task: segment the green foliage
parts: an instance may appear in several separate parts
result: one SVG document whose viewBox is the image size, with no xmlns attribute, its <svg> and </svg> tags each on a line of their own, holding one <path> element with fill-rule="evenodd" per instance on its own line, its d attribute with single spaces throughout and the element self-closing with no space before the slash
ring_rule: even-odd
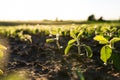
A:
<svg viewBox="0 0 120 80">
<path fill-rule="evenodd" d="M 50 39 L 46 39 L 47 44 L 48 43 L 53 42 L 56 40 L 52 38 Z"/>
<path fill-rule="evenodd" d="M 11 74 L 10 74 L 6 77 L 2 79 L 4 80 L 26 80 L 27 78 L 23 75 L 25 74 L 13 73 Z"/>
<path fill-rule="evenodd" d="M 114 37 L 114 38 L 110 40 L 111 47 L 114 49 L 114 43 L 120 41 L 120 38 Z"/>
<path fill-rule="evenodd" d="M 76 39 L 71 39 L 70 41 L 69 39 L 68 45 L 70 45 L 74 43 L 75 41 L 76 43 Z"/>
<path fill-rule="evenodd" d="M 67 45 L 67 47 L 65 49 L 65 55 L 67 55 L 70 49 L 73 45 L 72 44 L 70 45 L 71 44 Z"/>
<path fill-rule="evenodd" d="M 21 36 L 20 39 L 26 41 L 28 41 L 32 43 L 31 35 L 25 34 Z"/>
<path fill-rule="evenodd" d="M 0 75 L 3 75 L 3 72 L 0 68 Z"/>
<path fill-rule="evenodd" d="M 88 57 L 92 57 L 92 51 L 90 47 L 84 44 L 82 44 L 80 40 L 82 35 L 83 35 L 84 31 L 84 29 L 81 29 L 79 32 L 80 33 L 76 33 L 79 31 L 76 31 L 76 28 L 75 30 L 71 30 L 70 33 L 70 37 L 74 38 L 70 40 L 69 39 L 67 47 L 65 49 L 65 55 L 67 55 L 69 51 L 72 46 L 77 46 L 78 50 L 78 53 L 80 56 L 81 52 L 81 47 L 84 47 L 86 51 L 86 53 Z M 78 28 L 78 30 L 79 30 L 79 29 Z M 77 44 L 76 45 L 76 43 L 77 43 Z"/>
<path fill-rule="evenodd" d="M 50 38 L 46 39 L 47 44 L 48 43 L 56 41 L 56 44 L 58 48 L 59 49 L 63 48 L 62 47 L 59 42 L 60 36 L 62 32 L 60 28 L 56 29 L 58 30 L 51 32 L 50 30 L 50 36 L 55 35 L 55 38 Z"/>
<path fill-rule="evenodd" d="M 76 39 L 77 38 L 73 30 L 71 30 L 70 33 L 70 37 L 73 37 L 71 38 Z"/>
<path fill-rule="evenodd" d="M 0 44 L 0 58 L 2 58 L 4 54 L 4 50 L 8 49 L 4 46 Z"/>
<path fill-rule="evenodd" d="M 0 44 L 0 50 L 5 50 L 8 49 L 4 46 Z"/>
<path fill-rule="evenodd" d="M 31 42 L 32 43 L 31 35 L 27 34 L 23 34 L 23 31 L 18 32 L 16 35 L 19 39 L 20 37 L 20 40 L 27 41 Z"/>
<path fill-rule="evenodd" d="M 77 36 L 77 38 L 80 38 L 82 35 L 84 31 L 82 29 Z"/>
<path fill-rule="evenodd" d="M 101 54 L 100 59 L 106 64 L 108 59 L 111 57 L 112 51 L 112 50 L 109 45 L 104 45 L 106 46 L 103 46 L 100 52 L 100 56 Z"/>
<path fill-rule="evenodd" d="M 90 47 L 91 46 L 84 45 L 85 51 L 86 49 L 86 54 L 88 57 L 92 57 L 93 55 L 92 51 Z"/>
<path fill-rule="evenodd" d="M 100 44 L 104 45 L 101 47 L 100 54 L 100 58 L 105 64 L 109 64 L 109 60 L 111 60 L 115 66 L 116 68 L 120 68 L 119 59 L 120 59 L 119 55 L 119 51 L 116 51 L 114 44 L 115 43 L 119 41 L 120 41 L 120 29 L 119 27 L 120 23 L 97 23 L 93 24 L 84 24 L 62 25 L 38 25 L 30 26 L 32 25 L 26 26 L 28 25 L 12 26 L 7 27 L 1 26 L 0 29 L 0 35 L 4 35 L 4 36 L 16 38 L 16 37 L 23 41 L 27 41 L 32 42 L 31 35 L 27 34 L 24 34 L 24 31 L 26 31 L 31 34 L 35 34 L 42 33 L 44 35 L 48 35 L 50 32 L 50 38 L 46 39 L 46 43 L 55 42 L 59 50 L 61 48 L 60 41 L 60 37 L 63 36 L 70 36 L 72 39 L 68 41 L 68 43 L 65 49 L 65 55 L 67 55 L 72 47 L 74 46 L 78 48 L 78 54 L 81 54 L 82 50 L 81 51 L 81 46 L 83 50 L 84 48 L 86 52 L 85 53 L 88 57 L 92 57 L 92 51 L 90 47 L 82 43 L 81 38 L 83 38 L 83 37 L 88 40 L 89 40 L 95 36 L 94 39 L 95 40 L 99 42 L 99 44 Z M 1 45 L 0 46 L 0 57 L 1 59 L 4 55 L 4 51 L 7 48 Z M 93 18 L 95 17 L 93 16 L 92 16 Z"/>
<path fill-rule="evenodd" d="M 8 49 L 4 46 L 0 44 L 0 59 L 3 58 L 4 54 L 4 50 Z M 3 72 L 0 68 L 0 75 L 4 74 L 3 73 Z"/>
<path fill-rule="evenodd" d="M 108 40 L 104 38 L 106 37 L 99 35 L 98 35 L 94 37 L 94 40 L 99 41 L 100 44 L 104 44 L 105 45 L 101 48 L 100 53 L 100 59 L 105 63 L 103 64 L 107 64 L 109 59 L 112 61 L 113 61 L 114 66 L 119 69 L 120 69 L 120 63 L 119 65 L 120 57 L 117 52 L 117 54 L 112 52 L 116 52 L 113 50 L 115 50 L 114 45 L 116 42 L 120 41 L 120 38 L 116 37 L 115 37 L 108 41 Z"/>
<path fill-rule="evenodd" d="M 94 40 L 99 41 L 100 44 L 107 44 L 108 42 L 108 40 L 101 35 L 98 35 L 94 37 Z"/>
<path fill-rule="evenodd" d="M 4 54 L 2 50 L 0 50 L 0 58 L 2 58 Z"/>
</svg>

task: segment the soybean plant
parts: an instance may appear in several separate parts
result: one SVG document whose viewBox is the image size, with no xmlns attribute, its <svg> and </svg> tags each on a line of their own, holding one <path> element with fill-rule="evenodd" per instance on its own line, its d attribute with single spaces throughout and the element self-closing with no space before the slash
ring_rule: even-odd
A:
<svg viewBox="0 0 120 80">
<path fill-rule="evenodd" d="M 101 48 L 100 53 L 100 59 L 105 63 L 103 64 L 107 65 L 109 59 L 112 63 L 113 61 L 113 65 L 114 64 L 116 68 L 120 69 L 120 63 L 119 65 L 120 56 L 119 53 L 118 55 L 119 51 L 116 51 L 114 44 L 119 41 L 120 41 L 120 38 L 116 37 L 111 38 L 113 39 L 107 40 L 104 36 L 100 35 L 96 35 L 94 38 L 94 40 L 98 41 L 100 45 L 101 44 L 105 45 Z"/>
<path fill-rule="evenodd" d="M 48 43 L 53 42 L 55 41 L 58 48 L 59 49 L 63 48 L 62 47 L 60 44 L 59 40 L 60 40 L 61 29 L 59 28 L 58 28 L 55 33 L 55 38 L 50 38 L 46 39 L 47 44 Z M 53 35 L 51 31 L 50 34 L 51 37 Z"/>
<path fill-rule="evenodd" d="M 76 29 L 75 31 L 73 30 L 70 31 L 70 37 L 72 37 L 72 39 L 68 41 L 68 44 L 66 48 L 65 49 L 65 56 L 67 54 L 72 46 L 76 46 L 78 51 L 78 54 L 81 55 L 81 47 L 84 47 L 87 55 L 88 57 L 92 57 L 93 53 L 92 55 L 92 51 L 90 47 L 85 44 L 82 44 L 81 42 L 82 34 L 84 33 L 84 29 L 83 29 L 78 32 L 80 33 L 76 33 Z"/>
</svg>

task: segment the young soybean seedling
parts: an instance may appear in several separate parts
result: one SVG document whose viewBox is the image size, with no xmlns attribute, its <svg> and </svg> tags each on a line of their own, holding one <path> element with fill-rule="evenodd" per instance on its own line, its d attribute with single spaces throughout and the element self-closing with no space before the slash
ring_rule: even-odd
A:
<svg viewBox="0 0 120 80">
<path fill-rule="evenodd" d="M 117 62 L 118 56 L 115 56 L 116 54 L 115 55 L 113 51 L 115 50 L 114 43 L 120 41 L 120 38 L 116 37 L 112 38 L 111 40 L 107 40 L 104 36 L 100 35 L 96 35 L 94 38 L 94 40 L 98 41 L 100 45 L 101 44 L 105 44 L 104 45 L 101 49 L 100 54 L 100 58 L 104 63 L 106 66 L 108 61 L 112 56 L 113 64 L 115 64 L 115 66 L 120 69 L 120 67 L 119 62 L 120 58 L 119 59 Z M 119 66 L 119 67 L 118 67 L 118 66 Z"/>
<path fill-rule="evenodd" d="M 81 31 L 77 34 L 79 35 L 76 35 L 76 31 L 75 33 L 72 29 L 70 32 L 70 37 L 74 38 L 70 40 L 69 41 L 67 47 L 65 49 L 65 56 L 67 54 L 72 46 L 77 46 L 78 50 L 78 54 L 81 55 L 81 47 L 84 47 L 86 51 L 86 53 L 88 57 L 92 57 L 92 51 L 90 47 L 84 44 L 82 44 L 80 40 L 82 35 L 84 31 L 85 30 L 79 30 Z M 75 44 L 76 43 L 78 44 Z"/>
<path fill-rule="evenodd" d="M 63 47 L 60 45 L 59 39 L 60 39 L 61 30 L 62 29 L 58 28 L 56 33 L 55 34 L 55 38 L 52 38 L 46 39 L 47 44 L 48 43 L 56 41 L 56 44 L 59 50 L 60 49 Z M 52 35 L 52 33 L 49 34 Z"/>
<path fill-rule="evenodd" d="M 32 40 L 31 35 L 27 34 L 23 34 L 23 31 L 19 31 L 21 32 L 18 32 L 17 36 L 21 39 L 19 40 L 28 41 L 31 43 L 32 43 Z"/>
</svg>

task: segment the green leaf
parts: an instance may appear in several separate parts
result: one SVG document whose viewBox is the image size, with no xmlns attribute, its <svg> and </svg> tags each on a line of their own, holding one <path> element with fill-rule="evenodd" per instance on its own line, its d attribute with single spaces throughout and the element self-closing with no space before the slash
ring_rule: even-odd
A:
<svg viewBox="0 0 120 80">
<path fill-rule="evenodd" d="M 114 38 L 110 40 L 110 45 L 111 43 L 112 47 L 114 47 L 114 43 L 120 41 L 120 38 L 114 37 L 116 38 Z"/>
<path fill-rule="evenodd" d="M 108 42 L 108 40 L 103 37 L 104 36 L 98 35 L 94 37 L 94 40 L 99 41 L 100 44 L 107 44 Z"/>
<path fill-rule="evenodd" d="M 107 63 L 107 60 L 111 57 L 112 51 L 112 49 L 108 46 L 110 45 L 107 45 L 103 46 L 100 52 L 100 59 L 105 63 Z"/>
<path fill-rule="evenodd" d="M 3 72 L 0 68 L 0 75 L 3 75 Z"/>
<path fill-rule="evenodd" d="M 76 38 L 77 38 L 74 32 L 71 30 L 70 32 L 70 36 L 75 39 Z"/>
<path fill-rule="evenodd" d="M 77 40 L 75 39 L 71 39 L 70 41 L 69 39 L 68 45 L 74 44 L 73 43 Z"/>
<path fill-rule="evenodd" d="M 83 33 L 83 30 L 82 32 L 81 30 L 77 36 L 78 39 Z"/>
<path fill-rule="evenodd" d="M 55 39 L 51 39 L 53 38 L 49 39 L 46 39 L 46 41 L 47 43 L 54 42 Z"/>
<path fill-rule="evenodd" d="M 4 46 L 0 44 L 0 50 L 5 50 L 8 49 Z"/>
<path fill-rule="evenodd" d="M 88 57 L 92 57 L 93 54 L 91 48 L 89 47 L 90 46 L 84 45 L 84 47 L 86 51 Z"/>
<path fill-rule="evenodd" d="M 51 33 L 52 35 L 56 35 L 57 33 L 57 31 L 56 30 L 52 30 Z"/>
<path fill-rule="evenodd" d="M 68 53 L 70 49 L 73 45 L 67 45 L 67 47 L 65 49 L 65 55 L 67 55 L 67 53 Z"/>
<path fill-rule="evenodd" d="M 2 58 L 4 54 L 2 50 L 0 50 L 0 58 Z"/>
<path fill-rule="evenodd" d="M 26 76 L 24 75 L 26 74 L 22 74 L 22 75 L 19 73 L 12 73 L 8 75 L 4 78 L 2 79 L 5 80 L 27 80 Z"/>
<path fill-rule="evenodd" d="M 58 32 L 60 35 L 61 31 L 61 28 L 58 28 L 57 30 L 57 34 Z"/>
<path fill-rule="evenodd" d="M 114 37 L 116 38 L 111 39 L 110 42 L 110 43 L 114 43 L 120 41 L 120 38 Z"/>
</svg>

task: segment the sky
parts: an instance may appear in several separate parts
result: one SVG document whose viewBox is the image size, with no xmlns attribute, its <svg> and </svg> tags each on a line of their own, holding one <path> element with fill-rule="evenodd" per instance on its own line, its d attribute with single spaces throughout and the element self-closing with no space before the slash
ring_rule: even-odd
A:
<svg viewBox="0 0 120 80">
<path fill-rule="evenodd" d="M 44 19 L 55 20 L 57 16 L 58 19 L 67 20 L 85 20 L 87 19 L 89 15 L 94 14 L 97 19 L 102 16 L 103 16 L 103 19 L 120 19 L 120 0 L 0 0 L 0 20 L 42 20 Z"/>
</svg>

